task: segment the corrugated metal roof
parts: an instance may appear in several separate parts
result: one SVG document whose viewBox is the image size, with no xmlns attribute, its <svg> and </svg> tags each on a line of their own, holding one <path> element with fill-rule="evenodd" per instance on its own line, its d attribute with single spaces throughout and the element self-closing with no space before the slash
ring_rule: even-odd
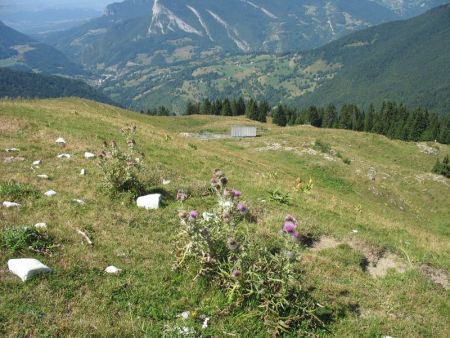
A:
<svg viewBox="0 0 450 338">
<path fill-rule="evenodd" d="M 257 128 L 252 126 L 233 126 L 231 130 L 231 136 L 234 137 L 256 137 L 257 135 Z"/>
</svg>

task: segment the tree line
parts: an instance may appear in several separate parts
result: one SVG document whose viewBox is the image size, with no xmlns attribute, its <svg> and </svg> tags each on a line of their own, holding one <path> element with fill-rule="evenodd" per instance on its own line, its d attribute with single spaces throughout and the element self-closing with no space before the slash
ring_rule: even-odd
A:
<svg viewBox="0 0 450 338">
<path fill-rule="evenodd" d="M 375 110 L 374 106 L 370 105 L 367 111 L 361 110 L 356 104 L 344 104 L 339 111 L 333 104 L 323 107 L 311 106 L 305 109 L 300 110 L 291 108 L 284 105 L 278 105 L 272 112 L 273 123 L 281 126 L 303 124 L 310 124 L 313 126 L 321 128 L 332 128 L 362 131 L 384 135 L 390 138 L 408 141 L 438 141 L 444 144 L 450 144 L 450 116 L 441 116 L 435 113 L 432 113 L 425 109 L 419 108 L 411 110 L 395 102 L 387 101 L 382 104 L 379 110 Z"/>
<path fill-rule="evenodd" d="M 239 98 L 227 99 L 229 98 L 212 100 L 206 99 L 196 103 L 188 102 L 185 111 L 185 115 L 210 115 L 233 116 L 242 116 L 244 115 L 250 119 L 261 122 L 266 122 L 271 109 L 271 108 L 267 101 L 258 102 L 253 99 L 247 101 L 240 97 Z"/>
<path fill-rule="evenodd" d="M 450 144 L 450 116 L 440 115 L 421 108 L 411 109 L 400 103 L 389 101 L 384 102 L 377 111 L 372 103 L 366 112 L 354 104 L 343 104 L 340 109 L 331 104 L 323 107 L 313 106 L 301 109 L 280 104 L 272 109 L 266 100 L 259 102 L 253 99 L 246 100 L 240 97 L 231 99 L 227 98 L 214 100 L 204 99 L 199 102 L 188 102 L 185 109 L 184 115 L 209 115 L 232 116 L 245 116 L 253 121 L 266 122 L 268 117 L 272 117 L 272 122 L 279 126 L 308 124 L 320 128 L 328 128 L 343 129 L 373 133 L 384 135 L 392 139 L 398 139 L 406 141 L 437 141 L 443 144 Z M 159 107 L 140 112 L 145 114 L 157 116 L 174 116 L 164 105 Z"/>
</svg>

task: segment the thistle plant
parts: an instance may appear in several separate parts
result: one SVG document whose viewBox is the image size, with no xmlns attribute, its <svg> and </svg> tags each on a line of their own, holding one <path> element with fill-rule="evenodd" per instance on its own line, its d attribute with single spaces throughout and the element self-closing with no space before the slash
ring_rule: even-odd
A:
<svg viewBox="0 0 450 338">
<path fill-rule="evenodd" d="M 143 160 L 143 155 L 137 150 L 137 146 L 134 137 L 136 133 L 136 127 L 128 127 L 121 130 L 127 144 L 127 149 L 124 151 L 118 146 L 116 141 L 104 142 L 104 149 L 99 156 L 99 165 L 103 174 L 103 187 L 112 195 L 122 192 L 130 192 L 134 195 L 138 195 L 143 188 L 142 184 L 139 179 L 140 173 L 144 169 Z"/>
<path fill-rule="evenodd" d="M 267 245 L 253 234 L 255 230 L 250 222 L 250 212 L 246 203 L 241 200 L 242 192 L 228 187 L 228 180 L 222 170 L 216 169 L 211 180 L 211 184 L 217 196 L 217 204 L 215 208 L 201 217 L 198 211 L 181 211 L 179 215 L 181 222 L 180 232 L 178 238 L 177 269 L 194 269 L 195 273 L 194 279 L 205 278 L 226 292 L 229 308 L 245 308 L 262 319 L 273 336 L 302 327 L 314 325 L 320 322 L 314 315 L 315 304 L 302 288 L 302 275 L 297 259 L 300 248 L 299 238 L 300 234 L 297 220 L 291 216 L 286 217 L 276 238 L 275 247 Z"/>
</svg>

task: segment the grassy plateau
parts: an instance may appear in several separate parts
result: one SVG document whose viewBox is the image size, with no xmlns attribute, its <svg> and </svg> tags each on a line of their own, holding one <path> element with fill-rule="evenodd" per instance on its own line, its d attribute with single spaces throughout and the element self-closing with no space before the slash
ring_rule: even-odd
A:
<svg viewBox="0 0 450 338">
<path fill-rule="evenodd" d="M 231 186 L 239 189 L 257 220 L 255 237 L 268 238 L 277 236 L 286 214 L 293 214 L 300 222 L 299 231 L 311 238 L 296 261 L 303 271 L 305 287 L 319 304 L 333 310 L 323 328 L 303 335 L 317 337 L 448 337 L 450 333 L 450 296 L 448 286 L 448 272 L 450 268 L 450 180 L 430 173 L 437 157 L 442 158 L 450 152 L 450 147 L 439 144 L 420 144 L 391 140 L 378 135 L 340 130 L 317 129 L 309 126 L 279 128 L 269 123 L 260 124 L 241 118 L 203 116 L 183 117 L 151 117 L 82 99 L 56 99 L 52 100 L 0 100 L 0 200 L 21 203 L 21 208 L 0 208 L 0 237 L 3 242 L 11 230 L 45 221 L 48 226 L 46 234 L 53 244 L 46 251 L 25 247 L 14 250 L 3 244 L 0 251 L 0 337 L 177 337 L 178 332 L 167 329 L 175 326 L 198 327 L 201 316 L 210 317 L 208 328 L 196 330 L 200 337 L 268 337 L 264 323 L 249 310 L 226 311 L 227 301 L 221 290 L 187 272 L 173 271 L 179 222 L 178 211 L 196 209 L 201 213 L 215 204 L 208 191 L 212 170 L 220 167 L 226 172 Z M 102 176 L 96 161 L 84 159 L 84 151 L 100 153 L 104 141 L 116 140 L 123 147 L 120 128 L 136 125 L 137 142 L 153 175 L 172 182 L 151 187 L 165 196 L 163 208 L 151 211 L 138 208 L 127 193 L 111 199 L 100 187 Z M 36 258 L 53 269 L 52 273 L 35 277 L 24 283 L 7 270 L 8 258 Z M 257 125 L 259 137 L 248 139 L 223 138 L 205 141 L 195 137 L 202 133 L 229 134 L 230 127 L 237 124 Z M 191 198 L 182 203 L 175 199 L 178 188 L 188 191 Z M 105 274 L 104 268 L 113 264 L 123 270 L 119 275 Z M 68 144 L 63 148 L 54 143 L 58 137 L 64 137 Z M 85 232 L 94 244 L 90 246 L 77 230 Z M 188 321 L 178 318 L 183 311 L 191 311 Z M 313 185 L 309 194 L 301 190 L 309 181 Z M 71 159 L 56 158 L 62 152 L 71 153 Z M 50 188 L 58 193 L 53 197 L 43 196 Z M 30 168 L 35 160 L 43 160 L 39 168 Z M 297 333 L 287 332 L 283 337 L 298 337 Z M 14 147 L 20 151 L 7 153 L 4 149 Z M 49 180 L 38 178 L 39 173 L 49 175 Z M 74 203 L 72 199 L 82 199 L 85 205 Z M 422 149 L 432 149 L 431 156 Z M 83 167 L 88 173 L 80 176 Z"/>
</svg>

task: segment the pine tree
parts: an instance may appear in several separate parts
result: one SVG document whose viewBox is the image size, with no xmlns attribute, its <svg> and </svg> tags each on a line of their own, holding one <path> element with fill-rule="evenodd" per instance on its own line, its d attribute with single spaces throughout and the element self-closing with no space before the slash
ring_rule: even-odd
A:
<svg viewBox="0 0 450 338">
<path fill-rule="evenodd" d="M 245 100 L 241 97 L 240 96 L 237 102 L 237 106 L 236 115 L 239 116 L 245 115 L 246 109 L 246 105 Z"/>
<path fill-rule="evenodd" d="M 335 106 L 331 104 L 325 108 L 322 124 L 322 127 L 327 128 L 334 128 L 337 126 L 338 120 L 338 113 Z"/>
<path fill-rule="evenodd" d="M 222 106 L 221 115 L 224 116 L 232 116 L 232 112 L 231 105 L 229 99 L 225 99 L 223 102 Z"/>
<path fill-rule="evenodd" d="M 371 132 L 373 129 L 375 114 L 375 110 L 373 104 L 371 103 L 365 116 L 364 125 L 364 131 L 369 132 Z"/>
<path fill-rule="evenodd" d="M 317 108 L 318 107 L 312 106 L 308 109 L 309 120 L 312 126 L 320 128 L 322 125 L 322 118 Z"/>
<path fill-rule="evenodd" d="M 279 126 L 281 126 L 283 127 L 287 125 L 287 118 L 285 108 L 284 106 L 280 104 L 275 110 L 273 114 L 273 123 Z"/>
<path fill-rule="evenodd" d="M 250 99 L 248 103 L 247 103 L 245 115 L 246 115 L 246 117 L 252 120 L 258 121 L 259 113 L 258 106 L 257 102 L 253 99 Z"/>
<path fill-rule="evenodd" d="M 341 109 L 341 111 L 339 115 L 339 127 L 343 129 L 352 129 L 352 109 L 351 105 L 344 104 Z"/>
<path fill-rule="evenodd" d="M 209 99 L 204 99 L 200 106 L 200 114 L 203 115 L 212 115 L 212 105 Z"/>
<path fill-rule="evenodd" d="M 190 101 L 186 104 L 185 115 L 194 115 L 199 113 L 198 110 L 198 106 L 192 102 Z"/>
<path fill-rule="evenodd" d="M 267 122 L 267 117 L 270 111 L 270 106 L 268 102 L 264 100 L 264 101 L 259 104 L 258 111 L 259 112 L 258 121 L 263 123 Z"/>
</svg>

